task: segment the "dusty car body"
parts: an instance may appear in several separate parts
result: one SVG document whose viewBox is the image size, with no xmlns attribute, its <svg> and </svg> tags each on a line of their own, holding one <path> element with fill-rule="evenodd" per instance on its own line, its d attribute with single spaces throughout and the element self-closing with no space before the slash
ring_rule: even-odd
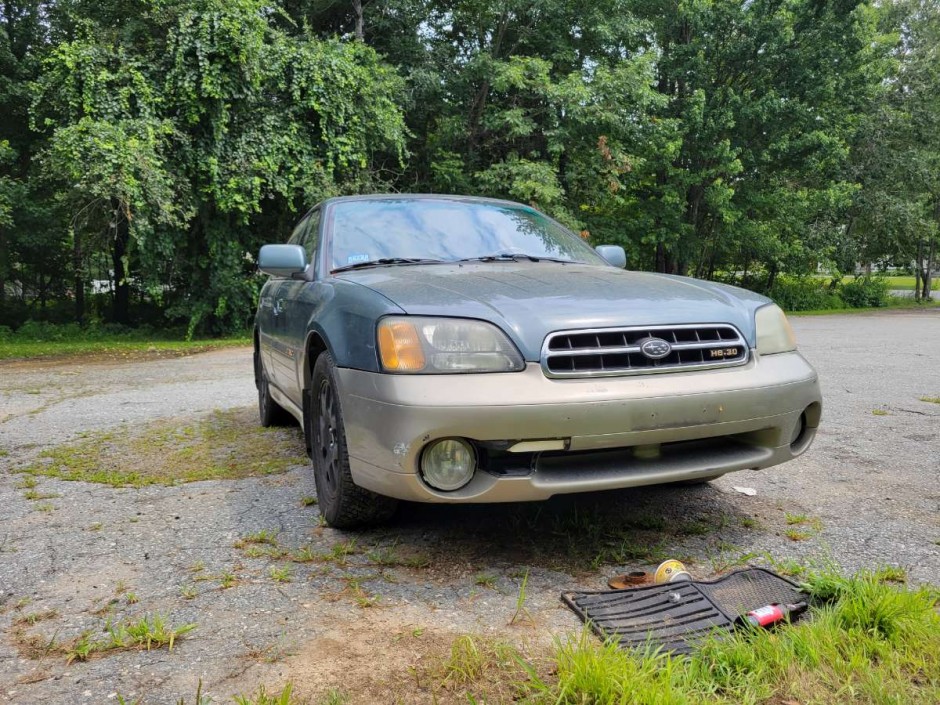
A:
<svg viewBox="0 0 940 705">
<path fill-rule="evenodd" d="M 629 271 L 612 265 L 572 233 L 532 208 L 514 203 L 477 198 L 394 195 L 330 199 L 308 212 L 286 245 L 264 246 L 258 266 L 272 275 L 261 293 L 255 328 L 255 372 L 262 423 L 274 423 L 284 409 L 302 424 L 314 469 L 321 511 L 333 526 L 355 526 L 389 517 L 397 499 L 424 502 L 496 502 L 540 500 L 559 494 L 713 478 L 734 470 L 767 468 L 798 456 L 810 446 L 822 413 L 816 371 L 797 351 L 786 317 L 769 299 L 742 289 L 688 278 Z M 604 255 L 622 265 L 622 249 L 607 248 Z"/>
</svg>

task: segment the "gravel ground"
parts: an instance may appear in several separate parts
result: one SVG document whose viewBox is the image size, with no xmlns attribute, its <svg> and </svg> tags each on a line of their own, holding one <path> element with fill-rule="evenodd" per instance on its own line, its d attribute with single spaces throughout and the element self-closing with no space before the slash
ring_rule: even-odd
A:
<svg viewBox="0 0 940 705">
<path fill-rule="evenodd" d="M 847 571 L 887 564 L 903 567 L 912 581 L 940 583 L 940 405 L 919 400 L 921 396 L 940 397 L 940 311 L 793 318 L 801 349 L 820 371 L 824 397 L 823 426 L 812 450 L 795 462 L 770 470 L 732 474 L 705 486 L 653 488 L 555 500 L 543 506 L 407 507 L 390 527 L 357 535 L 320 527 L 316 507 L 301 502 L 316 492 L 305 466 L 272 477 L 125 490 L 39 477 L 38 492 L 57 495 L 42 503 L 26 500 L 16 472 L 0 472 L 0 703 L 118 703 L 118 698 L 152 704 L 192 702 L 200 679 L 216 702 L 264 683 L 273 688 L 292 680 L 298 693 L 317 702 L 331 687 L 347 692 L 351 702 L 436 702 L 466 701 L 461 695 L 433 689 L 433 672 L 455 637 L 469 632 L 509 640 L 537 656 L 557 633 L 578 629 L 577 620 L 557 600 L 561 589 L 603 587 L 609 575 L 651 567 L 664 554 L 684 557 L 697 577 L 706 577 L 743 560 L 835 561 Z M 0 363 L 0 462 L 13 471 L 41 451 L 93 431 L 169 417 L 194 416 L 255 403 L 249 349 L 230 349 L 173 359 Z M 24 637 L 63 641 L 146 615 L 161 614 L 173 625 L 197 624 L 172 650 L 123 651 L 69 664 L 60 653 L 27 659 Z M 627 564 L 606 563 L 602 536 L 579 542 L 594 516 L 657 516 L 667 529 L 636 533 L 654 544 L 654 552 Z M 302 563 L 248 557 L 234 542 L 262 529 L 276 532 L 279 545 L 340 558 Z M 511 624 L 525 575 L 526 610 Z M 289 582 L 278 582 L 270 571 L 290 564 Z M 672 531 L 690 517 L 700 519 L 697 530 Z M 807 538 L 793 541 L 786 530 L 803 531 Z M 47 615 L 35 624 L 24 624 L 26 615 Z M 806 516 L 803 524 L 788 526 L 787 517 Z M 732 489 L 744 486 L 757 491 L 750 497 Z"/>
</svg>

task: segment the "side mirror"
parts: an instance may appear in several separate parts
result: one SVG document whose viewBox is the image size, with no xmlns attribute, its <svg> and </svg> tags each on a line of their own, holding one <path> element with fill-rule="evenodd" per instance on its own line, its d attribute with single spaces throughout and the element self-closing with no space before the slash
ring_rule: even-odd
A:
<svg viewBox="0 0 940 705">
<path fill-rule="evenodd" d="M 282 244 L 270 244 L 262 246 L 259 253 L 258 262 L 259 269 L 263 272 L 276 277 L 295 278 L 305 273 L 307 268 L 306 253 L 303 247 L 298 245 Z"/>
<path fill-rule="evenodd" d="M 600 256 L 613 266 L 620 268 L 626 268 L 626 255 L 623 247 L 614 245 L 600 245 L 595 248 Z"/>
</svg>

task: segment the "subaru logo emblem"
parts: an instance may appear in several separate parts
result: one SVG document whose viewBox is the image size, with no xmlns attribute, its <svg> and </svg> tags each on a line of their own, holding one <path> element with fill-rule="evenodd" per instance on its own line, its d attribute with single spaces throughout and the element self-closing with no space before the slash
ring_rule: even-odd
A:
<svg viewBox="0 0 940 705">
<path fill-rule="evenodd" d="M 647 357 L 654 360 L 659 360 L 669 355 L 672 351 L 672 346 L 666 341 L 661 338 L 650 337 L 644 340 L 640 346 L 641 352 Z"/>
</svg>

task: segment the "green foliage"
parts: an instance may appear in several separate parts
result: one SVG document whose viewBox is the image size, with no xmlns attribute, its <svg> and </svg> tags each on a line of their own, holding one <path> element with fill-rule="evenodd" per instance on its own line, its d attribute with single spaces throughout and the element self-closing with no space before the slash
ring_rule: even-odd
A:
<svg viewBox="0 0 940 705">
<path fill-rule="evenodd" d="M 816 2 L 811 1 L 539 0 L 397 0 L 365 4 L 252 0 L 186 0 L 78 2 L 23 0 L 0 12 L 0 268 L 0 325 L 18 326 L 26 319 L 143 322 L 152 311 L 193 334 L 237 331 L 249 326 L 261 279 L 254 274 L 254 255 L 263 242 L 283 241 L 300 212 L 327 195 L 392 190 L 483 194 L 531 202 L 595 243 L 622 244 L 633 267 L 712 278 L 731 271 L 743 285 L 767 289 L 792 309 L 831 305 L 838 294 L 853 306 L 883 302 L 874 283 L 829 290 L 801 278 L 821 265 L 853 272 L 856 264 L 891 259 L 908 266 L 920 241 L 937 240 L 940 224 L 940 69 L 934 52 L 940 38 L 939 0 Z M 113 294 L 92 295 L 93 280 L 112 280 Z"/>
<path fill-rule="evenodd" d="M 822 310 L 843 308 L 845 304 L 839 294 L 830 283 L 824 280 L 807 276 L 794 278 L 782 276 L 776 279 L 771 287 L 764 292 L 784 309 L 790 311 Z"/>
<path fill-rule="evenodd" d="M 889 284 L 884 278 L 870 277 L 859 277 L 853 281 L 842 283 L 840 293 L 842 298 L 848 306 L 857 308 L 882 307 L 887 305 L 889 293 Z"/>
</svg>

